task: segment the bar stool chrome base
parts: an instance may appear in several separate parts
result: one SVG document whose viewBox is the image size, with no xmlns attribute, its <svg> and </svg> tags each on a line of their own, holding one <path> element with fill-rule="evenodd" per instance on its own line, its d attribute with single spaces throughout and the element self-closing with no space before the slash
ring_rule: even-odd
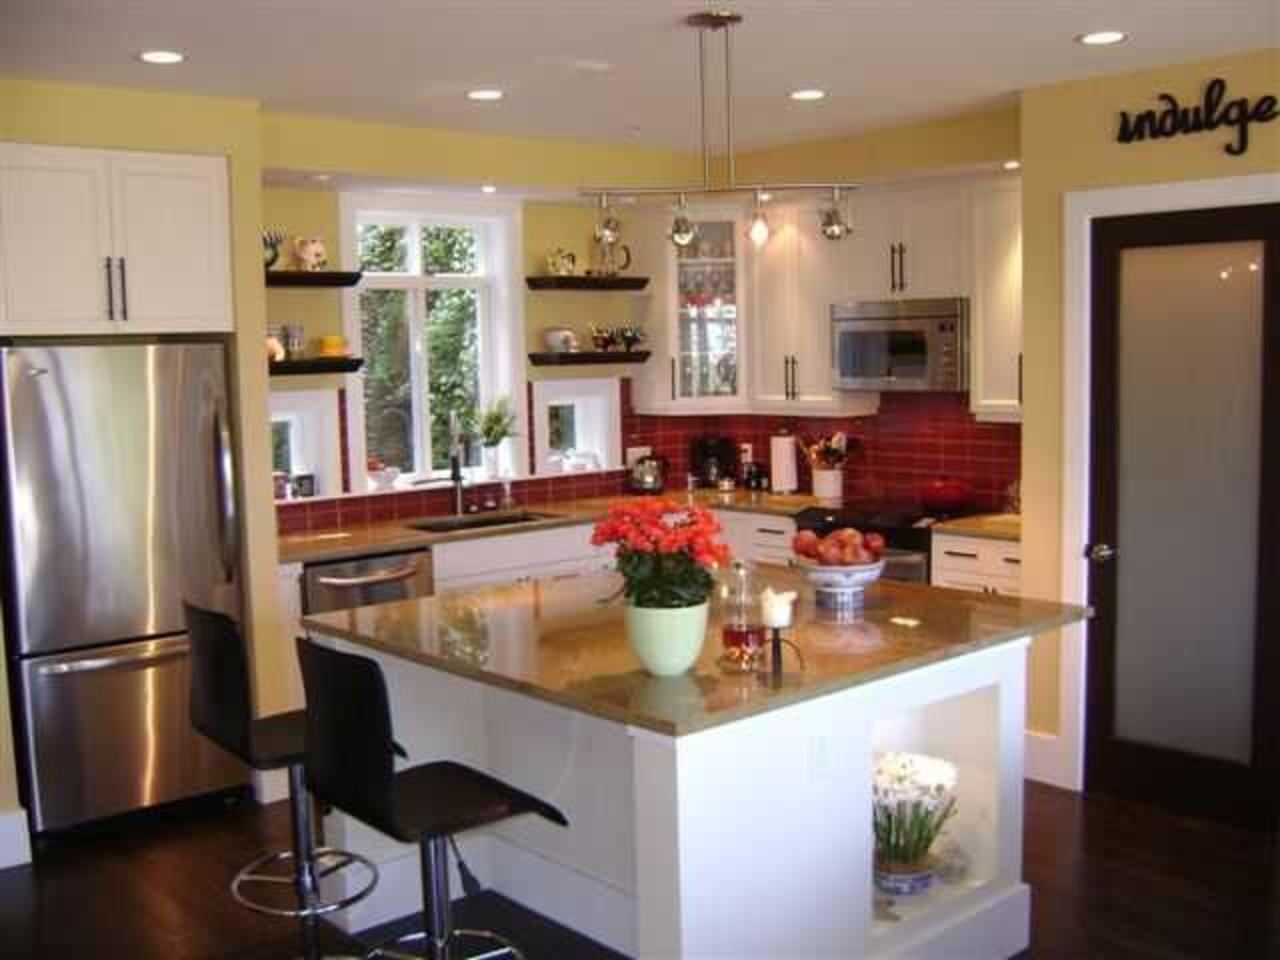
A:
<svg viewBox="0 0 1280 960">
<path fill-rule="evenodd" d="M 425 946 L 429 935 L 422 931 L 412 932 L 374 948 L 366 955 L 365 960 L 384 958 L 391 960 L 497 960 L 502 957 L 511 960 L 525 960 L 523 953 L 509 940 L 491 931 L 468 929 L 455 929 L 440 951 L 438 944 L 431 953 L 408 953 L 394 949 L 399 945 L 422 941 Z M 455 941 L 461 938 L 486 940 L 499 945 L 492 949 L 478 954 L 462 954 L 455 952 Z"/>
<path fill-rule="evenodd" d="M 368 896 L 378 882 L 377 866 L 366 857 L 349 851 L 326 847 L 316 847 L 311 796 L 307 790 L 302 763 L 293 763 L 288 768 L 292 839 L 292 849 L 268 853 L 254 860 L 237 872 L 230 885 L 233 898 L 246 908 L 267 915 L 286 918 L 305 918 L 322 916 L 350 906 Z M 324 900 L 320 890 L 320 880 L 353 865 L 364 867 L 369 875 L 368 881 L 355 892 L 337 900 Z M 259 884 L 266 890 L 289 886 L 296 905 L 279 906 L 269 900 L 253 896 L 244 888 L 251 890 Z M 286 873 L 264 872 L 266 868 L 283 863 L 292 864 Z"/>
<path fill-rule="evenodd" d="M 310 869 L 316 882 L 310 885 L 303 879 L 307 866 L 299 870 L 292 867 L 285 872 L 273 873 L 266 869 L 281 864 L 292 863 L 295 859 L 295 851 L 287 850 L 268 853 L 250 862 L 236 874 L 230 885 L 233 898 L 243 906 L 258 913 L 285 918 L 319 917 L 345 908 L 359 902 L 372 893 L 379 877 L 376 865 L 366 857 L 341 849 L 323 847 L 314 849 Z M 369 878 L 358 890 L 340 900 L 322 900 L 317 882 L 336 872 L 354 865 L 365 868 Z M 256 898 L 251 894 L 253 886 L 263 884 L 265 890 L 289 886 L 298 906 L 277 906 L 267 900 Z"/>
</svg>

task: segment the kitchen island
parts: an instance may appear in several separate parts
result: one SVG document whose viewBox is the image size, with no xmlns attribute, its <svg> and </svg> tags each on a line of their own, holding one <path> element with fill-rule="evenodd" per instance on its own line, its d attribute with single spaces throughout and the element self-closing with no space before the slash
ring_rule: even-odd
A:
<svg viewBox="0 0 1280 960">
<path fill-rule="evenodd" d="M 319 615 L 303 621 L 314 638 L 374 657 L 387 675 L 395 732 L 414 763 L 447 758 L 479 767 L 558 805 L 570 819 L 567 831 L 530 817 L 462 838 L 464 854 L 486 885 L 624 953 L 647 958 L 851 957 L 868 956 L 1006 957 L 1027 945 L 1030 893 L 1021 880 L 1022 784 L 1026 647 L 1030 637 L 1086 616 L 1078 607 L 884 582 L 871 586 L 861 616 L 841 623 L 816 608 L 805 582 L 783 568 L 765 568 L 765 580 L 802 592 L 796 627 L 787 634 L 803 652 L 804 664 L 789 655 L 784 676 L 723 674 L 715 613 L 701 658 L 688 675 L 660 680 L 644 674 L 627 647 L 621 609 L 598 603 L 618 587 L 613 574 L 537 581 Z M 948 881 L 915 898 L 877 901 L 872 891 L 871 768 L 876 751 L 910 749 L 943 757 L 959 767 L 958 813 L 946 832 L 960 867 Z M 357 930 L 418 911 L 417 853 L 337 814 L 325 821 L 328 842 L 364 853 L 379 863 L 383 877 L 374 895 L 340 921 Z"/>
</svg>

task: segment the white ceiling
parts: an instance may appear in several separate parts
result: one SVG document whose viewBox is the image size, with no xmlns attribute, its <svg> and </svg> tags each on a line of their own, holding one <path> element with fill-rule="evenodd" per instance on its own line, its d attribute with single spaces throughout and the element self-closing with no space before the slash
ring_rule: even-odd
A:
<svg viewBox="0 0 1280 960">
<path fill-rule="evenodd" d="M 528 135 L 697 147 L 695 33 L 682 24 L 697 0 L 0 0 L 0 73 L 257 98 L 271 109 Z M 747 16 L 734 35 L 737 139 L 740 148 L 809 139 L 1009 103 L 1024 87 L 1280 44 L 1280 0 L 736 0 L 725 5 Z M 1130 31 L 1130 42 L 1109 48 L 1086 48 L 1072 42 L 1073 35 L 1100 28 Z M 134 60 L 137 51 L 155 48 L 183 50 L 189 62 L 177 67 L 149 67 Z M 463 93 L 479 86 L 500 86 L 508 95 L 497 104 L 472 104 Z M 789 101 L 788 91 L 809 85 L 826 89 L 826 101 L 806 104 Z M 712 65 L 718 78 L 720 46 L 717 38 Z"/>
</svg>

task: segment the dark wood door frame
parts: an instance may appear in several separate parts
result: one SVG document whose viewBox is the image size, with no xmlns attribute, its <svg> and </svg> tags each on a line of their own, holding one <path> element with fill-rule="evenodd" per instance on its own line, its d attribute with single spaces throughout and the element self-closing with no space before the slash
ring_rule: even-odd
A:
<svg viewBox="0 0 1280 960">
<path fill-rule="evenodd" d="M 1114 543 L 1118 520 L 1117 474 L 1118 326 L 1121 251 L 1126 248 L 1246 241 L 1263 241 L 1263 375 L 1261 417 L 1261 457 L 1252 760 L 1249 766 L 1157 747 L 1126 744 L 1113 739 L 1117 578 L 1115 564 L 1090 564 L 1089 599 L 1097 612 L 1088 629 L 1085 789 L 1107 782 L 1128 795 L 1185 811 L 1275 830 L 1280 804 L 1280 204 L 1257 205 L 1097 219 L 1092 223 L 1091 456 L 1089 485 L 1090 543 Z"/>
</svg>

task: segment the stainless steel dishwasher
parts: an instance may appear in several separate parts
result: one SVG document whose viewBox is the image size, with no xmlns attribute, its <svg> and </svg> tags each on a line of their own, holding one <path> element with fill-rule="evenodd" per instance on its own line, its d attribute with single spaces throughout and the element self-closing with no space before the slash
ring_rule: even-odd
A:
<svg viewBox="0 0 1280 960">
<path fill-rule="evenodd" d="M 305 564 L 303 576 L 303 610 L 307 615 L 433 595 L 433 569 L 430 549 L 423 548 L 329 562 Z"/>
</svg>

